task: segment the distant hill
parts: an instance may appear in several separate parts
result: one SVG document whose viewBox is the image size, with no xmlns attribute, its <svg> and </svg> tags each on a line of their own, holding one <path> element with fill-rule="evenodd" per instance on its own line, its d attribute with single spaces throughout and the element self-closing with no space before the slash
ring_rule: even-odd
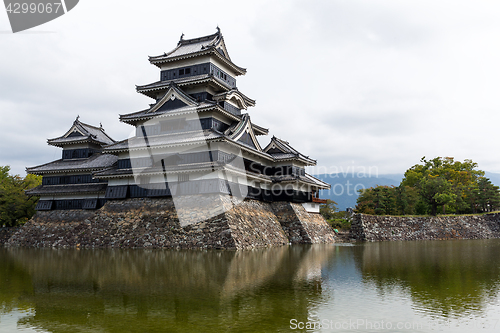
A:
<svg viewBox="0 0 500 333">
<path fill-rule="evenodd" d="M 323 190 L 319 196 L 323 199 L 330 199 L 338 203 L 338 208 L 342 211 L 349 207 L 355 208 L 358 195 L 356 190 L 366 188 L 374 187 L 378 185 L 393 186 L 398 186 L 403 178 L 404 174 L 385 174 L 374 176 L 357 177 L 356 174 L 348 173 L 350 174 L 337 173 L 339 174 L 327 174 L 316 175 L 314 176 L 332 185 L 332 188 L 328 191 Z M 498 173 L 485 172 L 485 176 L 490 179 L 493 184 L 500 186 L 500 174 Z"/>
<path fill-rule="evenodd" d="M 498 173 L 485 172 L 485 177 L 490 179 L 493 184 L 497 186 L 500 186 L 500 174 Z"/>
<path fill-rule="evenodd" d="M 398 186 L 403 178 L 403 174 L 388 174 L 384 175 L 359 177 L 355 174 L 347 174 L 339 173 L 337 174 L 326 174 L 316 175 L 314 176 L 330 184 L 331 188 L 329 191 L 323 190 L 319 196 L 323 199 L 330 199 L 338 203 L 338 208 L 342 211 L 349 207 L 355 208 L 358 195 L 357 190 L 364 189 L 377 186 L 377 185 Z"/>
</svg>

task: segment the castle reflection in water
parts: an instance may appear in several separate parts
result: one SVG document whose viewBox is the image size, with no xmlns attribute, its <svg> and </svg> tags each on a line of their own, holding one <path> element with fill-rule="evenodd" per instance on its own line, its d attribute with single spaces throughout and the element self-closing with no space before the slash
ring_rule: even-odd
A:
<svg viewBox="0 0 500 333">
<path fill-rule="evenodd" d="M 500 275 L 499 240 L 482 240 L 478 241 L 445 241 L 392 243 L 386 242 L 349 246 L 330 245 L 296 246 L 246 251 L 102 250 L 4 249 L 0 249 L 0 308 L 2 314 L 25 313 L 17 322 L 17 329 L 31 328 L 46 332 L 187 332 L 200 331 L 223 332 L 276 332 L 289 330 L 291 318 L 305 322 L 325 317 L 338 319 L 356 315 L 381 305 L 394 308 L 394 315 L 410 318 L 428 316 L 442 318 L 455 318 L 472 315 L 484 316 L 488 308 L 497 306 Z M 392 299 L 408 299 L 411 314 L 404 313 L 395 305 L 387 304 Z"/>
</svg>

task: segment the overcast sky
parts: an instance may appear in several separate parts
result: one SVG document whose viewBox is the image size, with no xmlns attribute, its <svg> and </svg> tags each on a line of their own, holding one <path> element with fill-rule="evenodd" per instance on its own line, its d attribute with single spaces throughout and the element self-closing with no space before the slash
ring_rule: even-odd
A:
<svg viewBox="0 0 500 333">
<path fill-rule="evenodd" d="M 159 80 L 159 69 L 148 62 L 147 55 L 159 55 L 174 48 L 183 32 L 188 39 L 214 33 L 219 24 L 233 62 L 247 69 L 247 75 L 237 78 L 238 89 L 258 103 L 248 111 L 253 122 L 270 130 L 270 136 L 258 138 L 265 146 L 273 135 L 282 138 L 303 153 L 317 160 L 323 171 L 333 172 L 372 167 L 380 173 L 402 173 L 423 157 L 452 156 L 459 160 L 472 159 L 484 170 L 500 173 L 500 155 L 498 151 L 500 114 L 500 1 L 327 0 L 237 1 L 154 1 L 82 0 L 72 11 L 53 21 L 22 33 L 12 34 L 6 12 L 0 9 L 0 165 L 10 165 L 14 173 L 25 175 L 25 167 L 38 165 L 60 158 L 62 150 L 47 145 L 46 140 L 65 134 L 78 114 L 83 122 L 103 126 L 115 140 L 127 139 L 133 127 L 119 122 L 118 115 L 145 109 L 153 100 L 135 91 L 135 86 Z"/>
</svg>

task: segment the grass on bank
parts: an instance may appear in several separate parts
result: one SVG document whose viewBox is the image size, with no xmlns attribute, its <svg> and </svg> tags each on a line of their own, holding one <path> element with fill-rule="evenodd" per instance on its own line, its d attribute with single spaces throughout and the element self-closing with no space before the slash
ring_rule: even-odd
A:
<svg viewBox="0 0 500 333">
<path fill-rule="evenodd" d="M 495 211 L 491 212 L 487 212 L 470 214 L 438 214 L 434 216 L 435 215 L 380 215 L 361 213 L 365 215 L 380 216 L 385 216 L 404 217 L 448 217 L 467 216 L 481 216 L 491 214 L 496 214 L 500 213 L 500 211 Z"/>
<path fill-rule="evenodd" d="M 334 229 L 343 230 L 350 230 L 351 226 L 351 221 L 348 215 L 345 211 L 341 212 L 335 212 L 333 213 L 331 218 L 327 219 L 327 223 Z"/>
</svg>

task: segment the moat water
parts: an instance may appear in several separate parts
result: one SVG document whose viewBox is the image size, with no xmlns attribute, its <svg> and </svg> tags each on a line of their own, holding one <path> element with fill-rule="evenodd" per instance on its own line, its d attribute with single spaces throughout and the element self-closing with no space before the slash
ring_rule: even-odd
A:
<svg viewBox="0 0 500 333">
<path fill-rule="evenodd" d="M 14 249 L 0 248 L 0 332 L 248 332 L 438 332 L 443 331 L 500 332 L 500 240 L 462 240 L 458 241 L 384 242 L 355 245 L 330 245 L 296 246 L 250 251 L 99 250 Z"/>
</svg>

